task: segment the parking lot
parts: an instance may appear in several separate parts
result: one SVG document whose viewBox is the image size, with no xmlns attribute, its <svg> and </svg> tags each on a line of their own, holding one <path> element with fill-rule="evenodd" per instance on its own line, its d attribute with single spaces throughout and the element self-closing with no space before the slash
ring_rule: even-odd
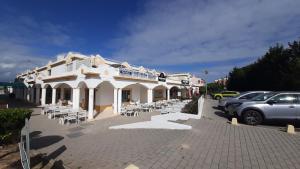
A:
<svg viewBox="0 0 300 169">
<path fill-rule="evenodd" d="M 244 125 L 234 126 L 228 123 L 228 120 L 213 108 L 215 101 L 207 99 L 204 105 L 203 120 L 192 119 L 179 122 L 194 127 L 190 130 L 135 129 L 109 130 L 109 126 L 148 120 L 152 114 L 144 115 L 140 117 L 124 117 L 118 116 L 108 119 L 100 120 L 83 124 L 78 126 L 62 126 L 42 115 L 39 115 L 39 109 L 35 109 L 35 112 L 31 119 L 32 139 L 32 149 L 62 167 L 73 168 L 101 168 L 117 169 L 124 168 L 132 163 L 142 169 L 155 168 L 159 169 L 166 168 L 195 168 L 193 169 L 203 168 L 299 168 L 300 162 L 299 158 L 300 154 L 300 136 L 297 134 L 289 134 L 280 130 L 276 127 L 271 128 L 262 126 L 257 127 Z"/>
<path fill-rule="evenodd" d="M 203 112 L 203 116 L 208 119 L 222 121 L 226 123 L 229 123 L 231 119 L 232 118 L 218 108 L 218 100 L 208 99 L 207 98 L 206 103 L 205 109 Z M 300 131 L 300 122 L 296 120 L 267 120 L 262 124 L 255 127 L 262 127 L 276 130 L 281 131 L 285 131 L 286 129 L 287 124 L 290 124 L 295 126 L 295 128 L 296 132 Z M 242 121 L 238 121 L 242 124 L 243 126 L 243 122 Z"/>
</svg>

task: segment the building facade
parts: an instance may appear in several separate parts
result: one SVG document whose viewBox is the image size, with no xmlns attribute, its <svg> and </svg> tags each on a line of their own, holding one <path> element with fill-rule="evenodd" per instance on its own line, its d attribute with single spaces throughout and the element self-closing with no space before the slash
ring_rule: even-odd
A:
<svg viewBox="0 0 300 169">
<path fill-rule="evenodd" d="M 59 102 L 65 104 L 71 104 L 74 109 L 81 108 L 88 111 L 88 118 L 92 119 L 98 114 L 104 112 L 109 112 L 113 114 L 117 114 L 121 112 L 121 107 L 131 102 L 140 103 L 149 103 L 161 100 L 165 100 L 181 98 L 190 98 L 192 94 L 190 91 L 193 87 L 190 83 L 191 74 L 172 74 L 168 75 L 162 72 L 158 72 L 154 70 L 147 69 L 141 66 L 140 67 L 131 65 L 126 62 L 122 63 L 103 58 L 99 55 L 95 55 L 88 56 L 77 53 L 70 52 L 63 57 L 59 57 L 56 61 L 50 62 L 46 65 L 24 73 L 17 75 L 17 80 L 25 84 L 26 88 L 16 88 L 14 91 L 16 98 L 23 99 L 38 105 L 55 104 Z"/>
</svg>

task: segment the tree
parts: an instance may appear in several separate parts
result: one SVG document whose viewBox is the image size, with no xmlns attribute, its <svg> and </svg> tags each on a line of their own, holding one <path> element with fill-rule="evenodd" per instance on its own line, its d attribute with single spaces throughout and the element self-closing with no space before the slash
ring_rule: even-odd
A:
<svg viewBox="0 0 300 169">
<path fill-rule="evenodd" d="M 228 89 L 233 90 L 243 91 L 252 90 L 272 90 L 276 91 L 281 90 L 300 90 L 300 41 L 295 41 L 288 44 L 288 48 L 284 48 L 283 45 L 278 44 L 273 47 L 270 47 L 268 51 L 264 56 L 260 58 L 255 62 L 246 66 L 239 68 L 234 68 L 229 74 L 228 85 Z"/>
</svg>

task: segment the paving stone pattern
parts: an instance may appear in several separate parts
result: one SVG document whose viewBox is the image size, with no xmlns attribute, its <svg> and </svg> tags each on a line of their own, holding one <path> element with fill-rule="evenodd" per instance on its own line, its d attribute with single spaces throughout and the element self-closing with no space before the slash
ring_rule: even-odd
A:
<svg viewBox="0 0 300 169">
<path fill-rule="evenodd" d="M 239 126 L 233 126 L 220 119 L 214 121 L 213 116 L 199 120 L 191 119 L 181 123 L 187 124 L 192 126 L 193 130 L 163 130 L 151 129 L 109 130 L 108 127 L 114 125 L 118 125 L 146 120 L 150 120 L 150 114 L 146 114 L 139 117 L 124 117 L 118 116 L 108 119 L 100 120 L 78 126 L 61 126 L 54 120 L 47 119 L 46 116 L 36 115 L 31 118 L 31 125 L 32 131 L 41 131 L 39 138 L 50 136 L 61 136 L 64 138 L 36 150 L 48 154 L 52 153 L 64 146 L 67 148 L 55 156 L 55 161 L 62 160 L 64 165 L 70 168 L 80 168 L 119 169 L 124 168 L 130 164 L 134 164 L 141 169 L 146 169 L 150 168 L 157 169 L 173 168 L 182 169 L 207 169 L 242 168 L 246 169 L 254 168 L 271 169 L 275 168 L 296 169 L 300 167 L 300 136 L 288 134 L 284 132 L 266 128 L 241 125 Z M 209 108 L 205 107 L 204 111 L 210 111 Z M 209 104 L 205 104 L 205 106 L 210 106 Z M 36 112 L 40 111 L 36 108 Z"/>
</svg>

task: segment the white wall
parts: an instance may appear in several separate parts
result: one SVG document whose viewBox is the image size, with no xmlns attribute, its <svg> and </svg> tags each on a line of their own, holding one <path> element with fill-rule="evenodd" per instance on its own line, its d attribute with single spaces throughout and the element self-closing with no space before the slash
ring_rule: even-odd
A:
<svg viewBox="0 0 300 169">
<path fill-rule="evenodd" d="M 51 69 L 51 76 L 55 76 L 60 75 L 64 72 L 66 72 L 66 65 L 64 64 L 56 66 L 52 68 Z"/>
<path fill-rule="evenodd" d="M 113 99 L 114 101 L 113 95 L 114 97 L 113 93 L 114 93 L 113 87 L 110 84 L 104 83 L 102 84 L 98 87 L 96 92 L 95 95 L 96 98 L 95 105 L 109 105 L 113 104 Z"/>
<path fill-rule="evenodd" d="M 131 87 L 132 91 L 132 95 L 131 98 L 133 102 L 140 102 L 140 86 L 138 85 L 132 85 Z"/>
<path fill-rule="evenodd" d="M 147 101 L 147 89 L 145 87 L 141 87 L 140 90 L 140 102 L 142 103 L 146 103 Z"/>
</svg>

